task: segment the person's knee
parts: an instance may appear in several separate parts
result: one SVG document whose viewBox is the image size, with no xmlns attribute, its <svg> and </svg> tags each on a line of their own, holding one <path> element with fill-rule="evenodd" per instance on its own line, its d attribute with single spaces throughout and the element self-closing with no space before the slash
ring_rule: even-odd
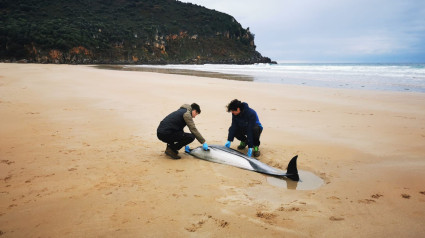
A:
<svg viewBox="0 0 425 238">
<path fill-rule="evenodd" d="M 168 143 L 168 136 L 163 134 L 157 133 L 157 138 L 161 141 L 167 143 Z"/>
<path fill-rule="evenodd" d="M 253 134 L 256 135 L 260 136 L 262 132 L 263 128 L 257 125 L 253 127 Z"/>
<path fill-rule="evenodd" d="M 195 140 L 195 136 L 192 134 L 190 134 L 190 143 L 194 141 Z"/>
<path fill-rule="evenodd" d="M 186 136 L 185 134 L 187 144 L 188 144 L 194 141 L 195 140 L 195 136 L 194 135 L 190 133 L 186 133 Z"/>
</svg>

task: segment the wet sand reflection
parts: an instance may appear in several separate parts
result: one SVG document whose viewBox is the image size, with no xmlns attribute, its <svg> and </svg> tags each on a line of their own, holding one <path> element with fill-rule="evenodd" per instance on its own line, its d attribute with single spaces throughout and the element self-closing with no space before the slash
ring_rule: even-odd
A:
<svg viewBox="0 0 425 238">
<path fill-rule="evenodd" d="M 293 181 L 287 178 L 280 178 L 268 176 L 267 178 L 267 182 L 273 186 L 282 188 L 286 188 L 292 190 L 313 190 L 317 189 L 323 185 L 324 184 L 324 180 L 319 177 L 313 173 L 312 173 L 308 171 L 298 170 L 299 175 L 300 177 L 300 181 Z"/>
<path fill-rule="evenodd" d="M 151 72 L 167 74 L 172 74 L 185 75 L 202 77 L 217 78 L 232 80 L 245 81 L 254 81 L 254 78 L 251 76 L 235 74 L 226 74 L 214 72 L 205 71 L 191 70 L 183 69 L 179 69 L 161 68 L 144 66 L 142 67 L 123 65 L 98 65 L 94 68 L 104 69 L 117 70 L 130 71 Z"/>
</svg>

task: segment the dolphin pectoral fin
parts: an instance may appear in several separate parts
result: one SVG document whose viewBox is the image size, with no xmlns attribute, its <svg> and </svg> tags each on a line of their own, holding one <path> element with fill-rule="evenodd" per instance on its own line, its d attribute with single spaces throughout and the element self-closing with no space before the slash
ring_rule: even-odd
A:
<svg viewBox="0 0 425 238">
<path fill-rule="evenodd" d="M 293 157 L 288 164 L 287 173 L 286 177 L 294 181 L 299 181 L 299 178 L 297 166 L 297 161 L 298 155 L 297 155 Z"/>
</svg>

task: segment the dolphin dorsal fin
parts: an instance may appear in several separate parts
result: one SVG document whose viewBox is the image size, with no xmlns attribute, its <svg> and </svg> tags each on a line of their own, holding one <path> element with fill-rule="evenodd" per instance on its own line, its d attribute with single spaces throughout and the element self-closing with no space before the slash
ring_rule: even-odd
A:
<svg viewBox="0 0 425 238">
<path fill-rule="evenodd" d="M 294 181 L 299 181 L 299 178 L 297 166 L 297 161 L 298 155 L 297 155 L 293 157 L 288 164 L 287 173 L 289 175 L 285 176 L 287 177 Z"/>
</svg>

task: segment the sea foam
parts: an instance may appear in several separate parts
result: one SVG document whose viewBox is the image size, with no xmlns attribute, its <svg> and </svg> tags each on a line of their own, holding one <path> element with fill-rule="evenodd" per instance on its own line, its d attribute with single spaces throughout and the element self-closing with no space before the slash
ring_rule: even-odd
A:
<svg viewBox="0 0 425 238">
<path fill-rule="evenodd" d="M 425 92 L 425 64 L 268 64 L 236 65 L 207 64 L 203 65 L 165 65 L 157 66 L 145 65 L 128 67 L 154 67 L 172 69 L 184 69 L 213 72 L 227 74 L 237 74 L 251 76 L 256 82 L 290 84 L 323 87 L 372 90 Z"/>
</svg>

